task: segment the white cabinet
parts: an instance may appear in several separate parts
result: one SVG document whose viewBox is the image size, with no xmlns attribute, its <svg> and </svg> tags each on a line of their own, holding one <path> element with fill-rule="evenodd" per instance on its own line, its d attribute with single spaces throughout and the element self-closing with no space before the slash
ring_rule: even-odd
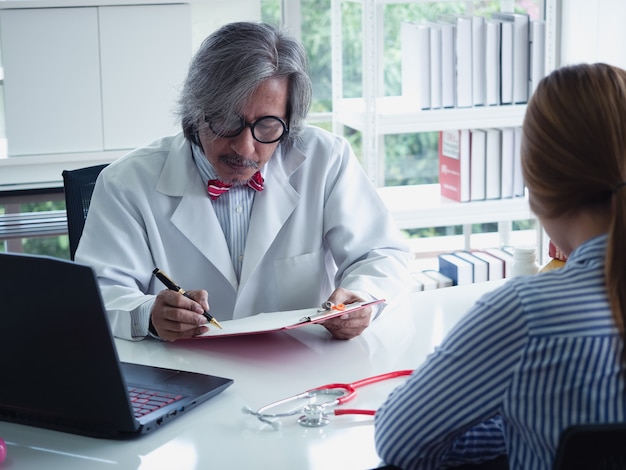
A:
<svg viewBox="0 0 626 470">
<path fill-rule="evenodd" d="M 192 51 L 191 40 L 191 18 L 189 5 L 142 5 L 138 6 L 112 6 L 99 8 L 99 20 L 101 44 L 102 95 L 105 149 L 122 149 L 135 147 L 181 129 L 173 112 L 180 89 L 187 72 Z"/>
<path fill-rule="evenodd" d="M 100 61 L 98 51 L 97 9 L 93 8 L 25 9 L 0 11 L 0 30 L 4 71 L 5 117 L 9 155 L 88 151 L 102 148 L 102 108 L 100 90 Z"/>
<path fill-rule="evenodd" d="M 174 112 L 176 98 L 188 67 L 192 52 L 190 5 L 181 3 L 128 5 L 110 4 L 95 4 L 76 7 L 35 1 L 37 7 L 29 7 L 34 2 L 1 2 L 0 7 L 0 36 L 4 74 L 5 125 L 9 156 L 103 152 L 133 148 L 178 130 Z"/>
</svg>

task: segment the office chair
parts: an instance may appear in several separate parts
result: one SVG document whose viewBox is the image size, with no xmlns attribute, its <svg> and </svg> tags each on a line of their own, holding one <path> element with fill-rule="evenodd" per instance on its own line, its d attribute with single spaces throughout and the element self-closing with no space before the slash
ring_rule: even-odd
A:
<svg viewBox="0 0 626 470">
<path fill-rule="evenodd" d="M 96 180 L 99 174 L 107 165 L 104 164 L 71 170 L 64 170 L 62 173 L 64 186 L 70 254 L 71 259 L 74 260 L 76 250 L 83 230 Z"/>
<path fill-rule="evenodd" d="M 554 463 L 553 470 L 579 470 L 586 469 L 603 470 L 626 469 L 626 423 L 613 423 L 611 424 L 598 424 L 576 425 L 568 428 L 561 434 Z"/>
</svg>

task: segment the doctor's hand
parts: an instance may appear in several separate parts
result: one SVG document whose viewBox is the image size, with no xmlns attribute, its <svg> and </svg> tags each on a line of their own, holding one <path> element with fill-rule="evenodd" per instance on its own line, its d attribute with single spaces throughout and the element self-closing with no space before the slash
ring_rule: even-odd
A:
<svg viewBox="0 0 626 470">
<path fill-rule="evenodd" d="M 332 318 L 321 324 L 337 339 L 350 339 L 359 335 L 369 326 L 373 309 L 369 306 L 362 309 Z M 348 304 L 356 302 L 361 302 L 366 300 L 343 288 L 337 288 L 330 296 L 328 300 L 335 304 Z"/>
<path fill-rule="evenodd" d="M 157 296 L 151 311 L 151 323 L 159 338 L 168 341 L 175 341 L 182 338 L 189 338 L 208 331 L 207 320 L 203 314 L 204 310 L 209 310 L 207 290 L 186 291 L 191 299 L 171 290 L 163 290 Z"/>
</svg>

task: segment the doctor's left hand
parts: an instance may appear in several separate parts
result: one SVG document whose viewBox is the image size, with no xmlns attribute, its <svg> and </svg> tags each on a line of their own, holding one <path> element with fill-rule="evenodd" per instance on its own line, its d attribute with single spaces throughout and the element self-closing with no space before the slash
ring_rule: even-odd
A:
<svg viewBox="0 0 626 470">
<path fill-rule="evenodd" d="M 369 326 L 373 310 L 371 306 L 359 310 L 335 317 L 324 322 L 322 324 L 336 339 L 350 339 L 359 335 Z M 366 300 L 343 288 L 337 288 L 330 296 L 328 300 L 335 304 L 348 304 L 356 302 L 361 302 Z"/>
</svg>

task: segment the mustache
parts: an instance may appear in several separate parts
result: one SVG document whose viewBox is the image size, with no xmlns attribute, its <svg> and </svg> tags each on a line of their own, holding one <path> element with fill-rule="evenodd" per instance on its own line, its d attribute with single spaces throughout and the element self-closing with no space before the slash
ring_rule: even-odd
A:
<svg viewBox="0 0 626 470">
<path fill-rule="evenodd" d="M 228 165 L 232 165 L 248 167 L 253 169 L 258 170 L 258 164 L 254 161 L 245 158 L 235 154 L 229 155 L 220 155 L 219 159 L 220 163 Z"/>
</svg>

